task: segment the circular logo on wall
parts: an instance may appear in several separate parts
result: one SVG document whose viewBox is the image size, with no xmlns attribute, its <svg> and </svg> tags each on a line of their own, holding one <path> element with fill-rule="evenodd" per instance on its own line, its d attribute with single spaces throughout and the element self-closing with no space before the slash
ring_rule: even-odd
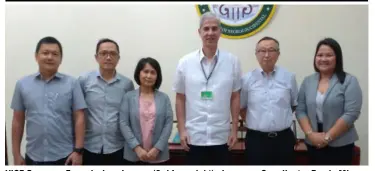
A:
<svg viewBox="0 0 375 171">
<path fill-rule="evenodd" d="M 222 37 L 226 38 L 235 39 L 239 39 L 249 37 L 255 34 L 260 31 L 268 24 L 276 10 L 276 5 L 254 5 L 244 4 L 240 5 L 230 4 L 210 4 L 208 5 L 196 5 L 197 13 L 198 11 L 199 16 L 207 12 L 211 12 L 216 14 L 220 18 L 221 22 L 222 30 Z"/>
</svg>

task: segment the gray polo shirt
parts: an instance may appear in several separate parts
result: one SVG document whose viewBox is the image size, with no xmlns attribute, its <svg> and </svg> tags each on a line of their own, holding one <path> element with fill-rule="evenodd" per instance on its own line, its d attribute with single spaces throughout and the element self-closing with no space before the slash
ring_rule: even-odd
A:
<svg viewBox="0 0 375 171">
<path fill-rule="evenodd" d="M 11 108 L 16 111 L 25 111 L 26 129 L 26 153 L 32 160 L 40 162 L 55 161 L 66 157 L 72 152 L 75 145 L 74 134 L 74 120 L 73 113 L 74 111 L 86 108 L 86 104 L 78 82 L 75 78 L 64 74 L 58 73 L 49 81 L 42 80 L 39 71 L 38 73 L 27 76 L 17 81 L 11 105 Z"/>
<path fill-rule="evenodd" d="M 103 78 L 98 70 L 96 70 L 83 75 L 78 78 L 88 106 L 87 110 L 85 110 L 85 115 L 87 116 L 86 123 L 85 149 L 93 153 L 101 153 L 102 150 L 104 154 L 113 153 L 123 148 L 125 140 L 122 135 L 119 128 L 119 111 L 122 98 L 126 92 L 134 90 L 134 86 L 132 81 L 118 72 L 113 79 L 107 82 Z"/>
</svg>

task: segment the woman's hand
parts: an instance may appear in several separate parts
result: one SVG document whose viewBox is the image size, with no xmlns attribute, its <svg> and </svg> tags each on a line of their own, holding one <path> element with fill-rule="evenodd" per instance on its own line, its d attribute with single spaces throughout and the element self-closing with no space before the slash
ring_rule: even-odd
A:
<svg viewBox="0 0 375 171">
<path fill-rule="evenodd" d="M 147 151 L 142 148 L 143 147 L 137 146 L 134 151 L 135 151 L 138 157 L 141 161 L 147 161 L 148 159 L 147 155 Z"/>
<path fill-rule="evenodd" d="M 307 138 L 312 142 L 313 146 L 316 146 L 318 148 L 322 148 L 326 146 L 327 145 L 325 140 L 324 139 L 325 133 L 315 132 L 311 133 Z"/>
<path fill-rule="evenodd" d="M 151 149 L 147 154 L 148 159 L 151 160 L 156 160 L 157 157 L 160 151 L 156 148 L 155 147 Z"/>
</svg>

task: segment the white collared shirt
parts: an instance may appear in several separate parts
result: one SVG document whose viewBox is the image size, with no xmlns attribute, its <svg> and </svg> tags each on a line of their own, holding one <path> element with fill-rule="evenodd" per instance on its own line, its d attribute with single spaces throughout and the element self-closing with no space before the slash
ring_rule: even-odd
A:
<svg viewBox="0 0 375 171">
<path fill-rule="evenodd" d="M 230 134 L 230 122 L 231 118 L 230 101 L 232 93 L 240 90 L 241 86 L 241 75 L 242 73 L 240 63 L 237 57 L 223 50 L 217 50 L 215 57 L 209 64 L 205 65 L 207 61 L 204 56 L 201 49 L 199 49 L 184 56 L 179 62 L 176 72 L 173 90 L 177 93 L 185 94 L 186 98 L 185 107 L 186 121 L 185 125 L 190 139 L 190 144 L 195 145 L 209 146 L 212 145 L 221 145 L 226 143 Z M 213 91 L 213 100 L 201 100 L 201 91 Z M 209 75 L 211 70 L 214 69 L 208 83 L 202 70 L 201 61 L 206 71 L 207 78 Z"/>
<path fill-rule="evenodd" d="M 256 69 L 244 75 L 242 79 L 241 102 L 241 110 L 247 107 L 246 118 L 246 126 L 250 129 L 266 132 L 279 131 L 283 130 L 291 126 L 293 121 L 293 113 L 291 107 L 293 106 L 297 106 L 297 101 L 298 91 L 296 79 L 294 74 L 280 67 L 276 66 L 274 71 L 269 76 L 260 69 Z"/>
</svg>

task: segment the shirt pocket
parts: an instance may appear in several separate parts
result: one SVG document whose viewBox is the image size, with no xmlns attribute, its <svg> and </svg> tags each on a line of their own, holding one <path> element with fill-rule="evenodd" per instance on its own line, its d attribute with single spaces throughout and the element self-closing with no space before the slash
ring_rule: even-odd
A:
<svg viewBox="0 0 375 171">
<path fill-rule="evenodd" d="M 72 111 L 72 92 L 70 91 L 65 91 L 67 92 L 49 93 L 48 96 L 48 101 L 52 103 L 53 105 L 53 109 L 57 111 L 65 112 L 66 113 L 71 113 Z"/>
<path fill-rule="evenodd" d="M 290 91 L 292 91 L 288 88 L 282 87 L 277 88 L 273 89 L 272 95 L 273 99 L 274 100 L 279 104 L 283 106 L 284 107 L 290 107 L 291 105 L 291 100 Z"/>
<path fill-rule="evenodd" d="M 108 92 L 105 98 L 106 98 L 107 104 L 111 107 L 113 107 L 119 110 L 121 103 L 123 97 L 125 93 L 124 87 L 122 86 L 117 85 L 112 87 L 111 87 Z"/>
</svg>

